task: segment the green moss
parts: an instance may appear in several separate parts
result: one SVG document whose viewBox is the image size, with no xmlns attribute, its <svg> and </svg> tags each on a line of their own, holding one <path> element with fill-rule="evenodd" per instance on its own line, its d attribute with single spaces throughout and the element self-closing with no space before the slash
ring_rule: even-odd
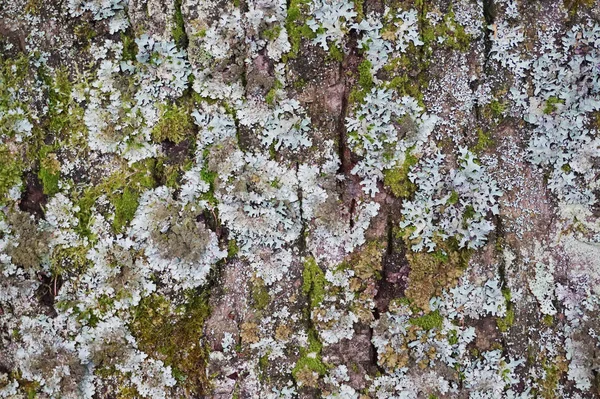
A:
<svg viewBox="0 0 600 399">
<path fill-rule="evenodd" d="M 506 105 L 498 100 L 496 99 L 495 99 L 490 102 L 488 106 L 490 111 L 491 111 L 491 115 L 497 118 L 501 118 L 506 109 Z"/>
<path fill-rule="evenodd" d="M 300 348 L 300 357 L 296 363 L 292 371 L 292 374 L 296 382 L 301 382 L 306 383 L 302 379 L 302 372 L 310 371 L 311 372 L 315 372 L 320 376 L 327 374 L 327 366 L 323 363 L 321 354 L 322 348 L 322 344 L 318 338 L 318 334 L 314 328 L 308 330 L 308 348 Z"/>
<path fill-rule="evenodd" d="M 496 323 L 501 332 L 506 332 L 514 323 L 514 319 L 515 315 L 513 307 L 511 300 L 511 291 L 507 288 L 503 288 L 502 291 L 506 304 L 506 314 L 504 317 L 496 319 Z"/>
<path fill-rule="evenodd" d="M 271 27 L 271 28 L 263 30 L 261 33 L 261 35 L 264 39 L 272 41 L 278 38 L 280 34 L 282 29 L 280 25 L 275 25 Z"/>
<path fill-rule="evenodd" d="M 398 198 L 410 198 L 416 190 L 415 184 L 410 181 L 408 175 L 412 166 L 416 165 L 418 161 L 418 158 L 411 154 L 412 147 L 405 152 L 405 160 L 401 166 L 393 169 L 384 171 L 384 184 L 389 187 L 392 193 Z"/>
<path fill-rule="evenodd" d="M 121 195 L 114 201 L 115 213 L 115 217 L 113 221 L 113 226 L 116 232 L 121 232 L 124 226 L 126 226 L 133 218 L 138 206 L 139 194 L 134 190 L 129 187 L 126 187 Z"/>
<path fill-rule="evenodd" d="M 11 188 L 19 183 L 21 180 L 23 166 L 20 161 L 20 157 L 10 151 L 6 145 L 0 145 L 0 205 L 4 204 L 8 198 L 7 196 Z"/>
<path fill-rule="evenodd" d="M 325 294 L 325 274 L 321 268 L 318 265 L 313 257 L 307 257 L 304 262 L 304 267 L 302 275 L 303 279 L 303 283 L 302 287 L 303 291 L 309 298 L 311 308 L 315 308 L 323 301 Z"/>
<path fill-rule="evenodd" d="M 447 335 L 447 339 L 449 344 L 451 345 L 455 345 L 458 344 L 459 340 L 458 339 L 458 334 L 457 330 L 450 330 Z"/>
<path fill-rule="evenodd" d="M 123 47 L 122 58 L 125 61 L 135 61 L 137 54 L 138 50 L 137 45 L 135 41 L 135 37 L 131 35 L 121 32 L 120 35 Z"/>
<path fill-rule="evenodd" d="M 173 25 L 171 32 L 173 39 L 175 43 L 179 49 L 186 49 L 188 45 L 188 37 L 185 30 L 184 19 L 182 13 L 182 0 L 174 0 L 174 4 Z"/>
<path fill-rule="evenodd" d="M 429 301 L 432 296 L 440 295 L 443 289 L 455 285 L 458 279 L 466 268 L 468 264 L 473 251 L 465 248 L 459 248 L 456 239 L 452 238 L 445 240 L 434 238 L 436 245 L 437 251 L 432 253 L 424 252 L 413 252 L 409 251 L 406 256 L 410 266 L 409 279 L 409 285 L 404 294 L 417 306 L 425 310 L 429 310 Z M 409 238 L 412 231 L 409 229 L 401 232 L 402 237 L 408 246 L 412 244 Z"/>
<path fill-rule="evenodd" d="M 258 278 L 253 282 L 251 291 L 254 305 L 254 308 L 258 310 L 264 310 L 268 306 L 271 301 L 271 298 L 269 294 L 268 290 L 263 281 L 263 280 Z"/>
<path fill-rule="evenodd" d="M 329 54 L 329 58 L 335 61 L 342 62 L 344 59 L 344 54 L 335 44 L 331 44 L 330 43 L 328 52 Z"/>
<path fill-rule="evenodd" d="M 543 320 L 542 320 L 545 325 L 551 328 L 554 323 L 554 317 L 550 315 L 544 315 Z"/>
<path fill-rule="evenodd" d="M 265 98 L 266 103 L 270 105 L 274 105 L 276 97 L 277 91 L 283 88 L 283 84 L 278 80 L 276 80 L 273 86 L 266 95 Z"/>
<path fill-rule="evenodd" d="M 548 115 L 556 111 L 557 109 L 557 104 L 564 104 L 564 100 L 557 98 L 559 97 L 552 96 L 547 99 L 543 112 L 544 112 L 544 114 Z"/>
<path fill-rule="evenodd" d="M 371 62 L 365 59 L 360 63 L 358 67 L 358 71 L 359 75 L 358 82 L 361 88 L 368 91 L 372 88 L 374 84 L 373 80 L 373 76 L 371 72 L 372 65 Z"/>
<path fill-rule="evenodd" d="M 416 326 L 428 331 L 435 328 L 441 329 L 443 322 L 443 317 L 437 309 L 436 311 L 428 313 L 419 317 L 409 319 L 409 323 Z"/>
<path fill-rule="evenodd" d="M 477 144 L 472 148 L 473 152 L 479 154 L 491 147 L 494 143 L 494 141 L 489 133 L 490 132 L 484 132 L 483 129 L 478 129 L 477 132 L 478 137 Z"/>
<path fill-rule="evenodd" d="M 180 376 L 180 386 L 188 396 L 200 396 L 207 393 L 209 382 L 206 373 L 206 367 L 208 356 L 208 350 L 198 341 L 203 335 L 204 324 L 210 314 L 209 300 L 208 292 L 197 293 L 194 289 L 185 293 L 184 303 L 176 308 L 164 297 L 157 294 L 144 298 L 136 308 L 130 328 L 138 343 L 139 348 L 150 355 L 163 361 L 177 371 Z"/>
<path fill-rule="evenodd" d="M 187 138 L 192 138 L 194 135 L 194 125 L 190 111 L 190 107 L 185 105 L 169 104 L 163 108 L 161 117 L 159 121 L 152 130 L 152 137 L 154 142 L 162 142 L 167 140 L 177 144 Z"/>
<path fill-rule="evenodd" d="M 238 254 L 239 250 L 236 240 L 232 239 L 231 238 L 228 242 L 228 257 L 229 259 L 233 258 Z"/>
<path fill-rule="evenodd" d="M 299 52 L 302 38 L 314 38 L 315 34 L 306 24 L 307 16 L 309 12 L 310 0 L 290 0 L 288 4 L 285 27 L 288 34 L 288 39 L 292 48 L 284 57 L 284 62 L 289 58 L 296 58 Z"/>
<path fill-rule="evenodd" d="M 448 199 L 446 203 L 449 205 L 452 205 L 458 203 L 459 199 L 459 196 L 457 192 L 453 190 L 450 197 Z"/>
<path fill-rule="evenodd" d="M 83 20 L 79 20 L 82 21 L 73 28 L 73 32 L 78 41 L 78 42 L 82 44 L 84 49 L 88 49 L 91 44 L 92 40 L 97 36 L 97 33 L 93 26 L 87 21 Z"/>
<path fill-rule="evenodd" d="M 57 159 L 55 154 L 50 152 L 53 150 L 53 146 L 44 146 L 39 150 L 40 168 L 38 172 L 38 176 L 43 186 L 43 190 L 44 194 L 51 196 L 55 194 L 59 191 L 60 169 L 60 163 Z"/>
</svg>

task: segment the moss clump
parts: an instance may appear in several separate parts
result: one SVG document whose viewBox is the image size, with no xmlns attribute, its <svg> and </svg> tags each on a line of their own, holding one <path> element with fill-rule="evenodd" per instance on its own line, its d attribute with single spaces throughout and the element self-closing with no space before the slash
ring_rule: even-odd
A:
<svg viewBox="0 0 600 399">
<path fill-rule="evenodd" d="M 418 161 L 418 158 L 411 154 L 412 148 L 406 151 L 405 159 L 402 165 L 396 168 L 384 171 L 384 184 L 389 187 L 393 194 L 398 198 L 410 198 L 416 190 L 416 185 L 410 181 L 408 175 L 412 166 L 416 165 Z"/>
<path fill-rule="evenodd" d="M 278 80 L 276 80 L 273 85 L 273 86 L 266 95 L 265 98 L 266 103 L 270 105 L 274 105 L 275 103 L 277 91 L 283 88 L 283 84 Z"/>
<path fill-rule="evenodd" d="M 477 154 L 479 154 L 483 152 L 494 144 L 494 141 L 489 133 L 490 132 L 484 132 L 483 129 L 478 129 L 477 132 L 477 142 L 475 146 L 471 149 Z"/>
<path fill-rule="evenodd" d="M 428 331 L 435 328 L 440 329 L 442 328 L 443 318 L 437 309 L 436 311 L 428 313 L 419 317 L 416 317 L 409 319 L 409 323 L 413 325 L 421 328 Z"/>
<path fill-rule="evenodd" d="M 312 327 L 308 332 L 308 348 L 300 348 L 300 357 L 292 371 L 293 378 L 299 385 L 303 386 L 316 387 L 318 379 L 318 377 L 325 375 L 327 371 L 327 366 L 323 363 L 321 355 L 322 348 L 322 344 L 319 340 L 316 330 Z"/>
<path fill-rule="evenodd" d="M 274 25 L 273 27 L 266 29 L 261 32 L 261 36 L 265 39 L 270 41 L 274 40 L 278 38 L 280 34 L 282 29 L 280 25 Z"/>
<path fill-rule="evenodd" d="M 372 66 L 371 62 L 367 60 L 364 60 L 359 64 L 358 69 L 359 76 L 358 83 L 362 89 L 366 90 L 370 90 L 374 85 L 373 78 L 371 71 Z"/>
<path fill-rule="evenodd" d="M 502 118 L 504 113 L 506 109 L 506 104 L 496 99 L 494 99 L 487 105 L 488 111 L 486 112 L 487 116 L 489 116 L 497 118 Z"/>
<path fill-rule="evenodd" d="M 318 265 L 313 257 L 308 257 L 305 261 L 302 275 L 303 279 L 303 283 L 302 287 L 303 291 L 309 298 L 311 308 L 315 308 L 323 301 L 325 294 L 325 275 L 322 269 Z"/>
<path fill-rule="evenodd" d="M 125 61 L 135 61 L 137 54 L 138 50 L 137 45 L 135 41 L 135 36 L 121 32 L 120 35 L 123 47 L 122 58 Z"/>
<path fill-rule="evenodd" d="M 268 290 L 264 283 L 262 279 L 256 278 L 253 282 L 251 291 L 253 300 L 254 306 L 257 310 L 264 310 L 269 304 L 271 302 L 271 298 L 269 294 Z"/>
<path fill-rule="evenodd" d="M 496 323 L 498 327 L 501 332 L 506 332 L 514 323 L 514 319 L 515 315 L 513 307 L 511 300 L 511 291 L 507 288 L 503 288 L 502 293 L 505 299 L 506 305 L 506 314 L 504 317 L 496 319 Z"/>
<path fill-rule="evenodd" d="M 459 248 L 456 240 L 452 238 L 444 241 L 440 239 L 435 240 L 437 251 L 431 253 L 419 252 L 409 252 L 406 256 L 410 266 L 409 279 L 409 285 L 404 294 L 417 306 L 426 311 L 429 311 L 429 301 L 432 296 L 441 294 L 443 288 L 454 286 L 464 270 L 468 265 L 472 250 Z M 411 232 L 404 232 L 406 238 Z"/>
<path fill-rule="evenodd" d="M 564 100 L 557 98 L 559 97 L 552 96 L 547 99 L 543 112 L 543 113 L 547 115 L 551 114 L 557 110 L 557 104 L 564 104 Z"/>
<path fill-rule="evenodd" d="M 174 3 L 173 26 L 171 32 L 174 41 L 176 45 L 179 49 L 183 49 L 187 48 L 188 44 L 188 37 L 185 30 L 184 19 L 182 13 L 182 0 L 175 0 Z"/>
<path fill-rule="evenodd" d="M 56 154 L 47 152 L 52 148 L 50 147 L 43 147 L 40 151 L 40 169 L 38 173 L 38 177 L 42 183 L 44 194 L 51 196 L 55 194 L 59 191 L 60 169 L 60 163 L 57 158 Z"/>
<path fill-rule="evenodd" d="M 179 375 L 180 385 L 187 396 L 200 396 L 207 393 L 209 385 L 206 369 L 208 350 L 198 341 L 203 335 L 204 322 L 210 315 L 207 292 L 198 293 L 191 290 L 185 293 L 185 303 L 176 308 L 164 297 L 157 294 L 152 295 L 143 299 L 135 310 L 134 316 L 130 328 L 138 343 L 139 349 L 171 366 L 175 375 Z"/>
<path fill-rule="evenodd" d="M 138 206 L 139 194 L 134 190 L 128 187 L 126 187 L 121 195 L 117 197 L 114 201 L 115 213 L 115 217 L 113 221 L 113 226 L 116 232 L 120 232 L 133 218 Z"/>
<path fill-rule="evenodd" d="M 334 44 L 330 44 L 329 47 L 329 57 L 330 59 L 335 61 L 342 62 L 344 58 L 344 54 L 342 50 L 341 50 Z"/>
<path fill-rule="evenodd" d="M 284 61 L 289 58 L 296 58 L 299 52 L 302 38 L 314 38 L 315 34 L 310 27 L 306 26 L 306 21 L 311 1 L 309 0 L 290 0 L 288 5 L 285 25 L 289 41 L 291 45 L 291 49 L 284 57 Z"/>
<path fill-rule="evenodd" d="M 542 366 L 544 370 L 544 378 L 540 381 L 538 381 L 539 390 L 538 395 L 539 398 L 548 399 L 553 399 L 558 397 L 556 392 L 561 378 L 565 375 L 568 370 L 568 361 L 562 356 L 557 356 L 552 363 L 550 362 L 544 357 L 542 361 Z"/>
<path fill-rule="evenodd" d="M 23 167 L 19 161 L 19 157 L 11 152 L 6 145 L 0 145 L 0 205 L 4 204 L 10 189 L 21 182 L 22 170 Z"/>
<path fill-rule="evenodd" d="M 152 131 L 152 137 L 155 142 L 162 142 L 166 140 L 177 144 L 189 137 L 193 137 L 194 133 L 194 123 L 193 123 L 189 107 L 184 105 L 170 104 L 164 107 L 160 120 L 155 126 Z"/>
</svg>

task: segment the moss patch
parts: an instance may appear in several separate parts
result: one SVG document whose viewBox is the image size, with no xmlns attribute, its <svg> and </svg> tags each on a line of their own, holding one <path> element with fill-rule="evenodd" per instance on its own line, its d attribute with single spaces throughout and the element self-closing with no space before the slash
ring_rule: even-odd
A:
<svg viewBox="0 0 600 399">
<path fill-rule="evenodd" d="M 198 293 L 194 291 L 188 291 L 185 296 L 186 300 L 183 305 L 175 307 L 165 297 L 155 294 L 143 299 L 135 310 L 135 315 L 130 327 L 133 334 L 136 338 L 140 349 L 154 357 L 163 361 L 172 367 L 174 375 L 178 377 L 180 385 L 187 395 L 196 396 L 206 394 L 209 387 L 209 383 L 206 373 L 208 351 L 199 341 L 203 334 L 204 321 L 210 316 L 210 308 L 208 304 L 208 292 Z"/>
<path fill-rule="evenodd" d="M 302 287 L 303 291 L 309 298 L 311 308 L 315 308 L 323 301 L 325 294 L 325 275 L 322 269 L 318 265 L 313 257 L 308 257 L 305 261 L 302 275 L 303 279 L 303 283 Z"/>
<path fill-rule="evenodd" d="M 416 185 L 410 181 L 408 175 L 412 166 L 416 165 L 419 159 L 411 154 L 412 149 L 406 150 L 405 160 L 401 166 L 393 169 L 384 171 L 384 184 L 389 187 L 394 195 L 399 198 L 410 198 L 416 190 Z"/>
<path fill-rule="evenodd" d="M 460 249 L 456 240 L 452 238 L 444 241 L 440 239 L 435 239 L 437 251 L 431 253 L 423 252 L 413 252 L 409 251 L 406 256 L 410 266 L 409 279 L 409 284 L 405 294 L 415 305 L 427 311 L 429 310 L 429 301 L 432 296 L 441 294 L 443 288 L 454 286 L 468 265 L 473 250 L 465 249 Z M 405 239 L 411 232 L 405 232 Z"/>
<path fill-rule="evenodd" d="M 184 104 L 180 105 L 176 104 L 169 104 L 163 108 L 162 114 L 159 121 L 152 130 L 152 137 L 154 142 L 162 142 L 167 140 L 173 143 L 177 144 L 189 137 L 194 137 L 194 124 L 191 116 L 190 107 Z"/>
</svg>

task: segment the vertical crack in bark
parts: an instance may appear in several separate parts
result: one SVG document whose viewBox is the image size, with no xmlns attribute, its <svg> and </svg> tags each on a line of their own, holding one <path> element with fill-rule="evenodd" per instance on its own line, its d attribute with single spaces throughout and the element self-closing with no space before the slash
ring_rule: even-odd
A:
<svg viewBox="0 0 600 399">
<path fill-rule="evenodd" d="M 490 53 L 492 46 L 492 40 L 491 35 L 493 35 L 488 26 L 495 24 L 496 12 L 496 5 L 494 0 L 483 0 L 483 12 L 486 24 L 484 28 L 484 58 L 485 56 L 484 65 L 484 70 L 486 69 L 489 61 Z"/>
</svg>

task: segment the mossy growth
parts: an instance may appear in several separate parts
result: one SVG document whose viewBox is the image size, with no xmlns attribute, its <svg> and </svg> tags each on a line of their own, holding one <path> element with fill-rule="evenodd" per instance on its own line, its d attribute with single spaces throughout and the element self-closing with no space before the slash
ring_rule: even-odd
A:
<svg viewBox="0 0 600 399">
<path fill-rule="evenodd" d="M 186 49 L 188 45 L 188 37 L 185 30 L 184 20 L 182 12 L 182 0 L 174 0 L 174 5 L 173 24 L 171 29 L 171 33 L 174 41 L 176 45 L 179 49 Z"/>
<path fill-rule="evenodd" d="M 67 247 L 68 246 L 59 245 L 53 249 L 50 259 L 50 269 L 54 282 L 59 276 L 63 278 L 72 277 L 80 275 L 91 265 L 91 261 L 87 257 L 88 248 L 83 246 Z"/>
<path fill-rule="evenodd" d="M 410 198 L 416 190 L 416 185 L 409 179 L 408 175 L 412 166 L 416 165 L 419 159 L 411 153 L 413 148 L 409 148 L 405 154 L 405 159 L 401 166 L 388 170 L 384 171 L 384 183 L 397 198 Z"/>
<path fill-rule="evenodd" d="M 137 55 L 138 49 L 133 34 L 128 34 L 121 31 L 120 36 L 123 47 L 122 56 L 123 61 L 135 61 Z"/>
<path fill-rule="evenodd" d="M 358 84 L 360 85 L 363 90 L 370 90 L 374 85 L 372 72 L 371 71 L 372 66 L 371 62 L 365 59 L 359 64 L 358 69 L 359 76 L 358 80 Z"/>
<path fill-rule="evenodd" d="M 301 43 L 303 38 L 312 38 L 316 37 L 315 33 L 312 30 L 306 23 L 308 13 L 311 1 L 309 0 L 290 0 L 288 3 L 287 13 L 285 25 L 291 47 L 290 51 L 284 55 L 283 59 L 284 63 L 288 58 L 296 58 L 299 52 Z"/>
<path fill-rule="evenodd" d="M 409 319 L 409 323 L 413 325 L 421 328 L 428 331 L 436 328 L 441 330 L 443 322 L 443 317 L 437 309 L 436 311 L 432 312 L 426 314 L 421 316 L 415 317 Z"/>
<path fill-rule="evenodd" d="M 544 377 L 538 381 L 538 387 L 537 398 L 552 399 L 559 397 L 556 391 L 560 381 L 567 372 L 568 370 L 568 360 L 563 356 L 560 355 L 555 357 L 554 361 L 549 361 L 545 356 L 542 360 L 542 365 L 544 372 Z"/>
<path fill-rule="evenodd" d="M 547 99 L 543 112 L 544 114 L 548 115 L 553 113 L 558 109 L 557 104 L 564 104 L 564 100 L 559 98 L 555 96 L 552 96 Z"/>
<path fill-rule="evenodd" d="M 142 161 L 137 162 L 130 166 L 125 166 L 99 183 L 76 194 L 75 202 L 79 209 L 76 213 L 79 222 L 75 229 L 81 235 L 93 241 L 90 229 L 92 211 L 97 199 L 104 194 L 115 208 L 115 216 L 113 220 L 113 228 L 119 233 L 131 220 L 137 208 L 139 195 L 145 190 L 153 188 L 157 185 L 156 159 L 149 158 Z"/>
<path fill-rule="evenodd" d="M 138 206 L 139 200 L 139 194 L 134 190 L 129 187 L 125 187 L 122 194 L 116 198 L 113 202 L 115 209 L 115 216 L 113 222 L 114 229 L 118 232 L 122 231 L 123 227 L 127 225 L 133 218 Z"/>
<path fill-rule="evenodd" d="M 132 333 L 136 338 L 139 348 L 153 357 L 161 360 L 172 367 L 174 375 L 178 377 L 179 385 L 188 396 L 200 396 L 207 393 L 209 382 L 206 373 L 206 367 L 208 356 L 208 349 L 198 341 L 203 335 L 204 323 L 210 315 L 209 296 L 207 291 L 198 293 L 194 290 L 190 290 L 185 293 L 183 304 L 176 307 L 165 297 L 157 294 L 144 298 L 136 308 L 130 327 Z"/>
<path fill-rule="evenodd" d="M 472 151 L 477 154 L 480 154 L 491 147 L 494 143 L 494 141 L 491 137 L 490 133 L 486 132 L 482 129 L 477 129 L 477 141 L 476 145 L 472 149 Z"/>
<path fill-rule="evenodd" d="M 498 327 L 501 332 L 507 332 L 514 323 L 515 314 L 511 299 L 512 298 L 511 293 L 509 289 L 505 287 L 502 289 L 502 293 L 505 299 L 506 305 L 506 314 L 504 317 L 496 319 L 496 323 Z"/>
<path fill-rule="evenodd" d="M 571 17 L 575 17 L 579 11 L 580 7 L 586 7 L 591 8 L 594 4 L 595 0 L 563 0 L 563 5 L 564 3 L 565 8 L 567 8 Z"/>
<path fill-rule="evenodd" d="M 8 199 L 8 195 L 11 188 L 15 186 L 21 182 L 23 167 L 20 161 L 20 157 L 15 154 L 5 145 L 0 145 L 0 205 L 5 204 Z"/>
<path fill-rule="evenodd" d="M 282 83 L 278 80 L 275 80 L 274 84 L 266 95 L 265 98 L 266 103 L 270 105 L 274 105 L 276 99 L 277 91 L 283 88 L 284 87 Z"/>
<path fill-rule="evenodd" d="M 465 248 L 459 248 L 457 240 L 453 237 L 443 241 L 439 238 L 434 238 L 437 250 L 433 252 L 413 252 L 409 250 L 406 256 L 410 266 L 409 279 L 409 284 L 406 290 L 405 295 L 410 299 L 412 303 L 424 310 L 429 312 L 429 302 L 431 297 L 441 294 L 442 289 L 453 286 L 457 283 L 458 279 L 467 267 L 473 251 Z M 411 233 L 409 228 L 408 230 L 402 230 L 398 233 L 410 247 L 410 242 L 408 237 Z"/>
<path fill-rule="evenodd" d="M 227 250 L 228 252 L 228 256 L 226 256 L 230 259 L 234 258 L 238 254 L 239 250 L 239 247 L 235 239 L 230 239 L 228 242 L 228 246 Z"/>
<path fill-rule="evenodd" d="M 51 196 L 55 194 L 59 191 L 60 169 L 60 164 L 55 153 L 49 153 L 53 148 L 49 146 L 43 146 L 39 153 L 40 167 L 38 173 L 38 177 L 42 184 L 44 194 Z"/>
<path fill-rule="evenodd" d="M 334 61 L 341 62 L 344 60 L 344 54 L 342 50 L 335 44 L 333 44 L 333 43 L 329 45 L 328 56 L 329 59 Z"/>
<path fill-rule="evenodd" d="M 308 346 L 305 348 L 300 348 L 300 357 L 296 363 L 292 371 L 292 375 L 297 384 L 301 386 L 316 387 L 318 382 L 318 378 L 326 374 L 328 369 L 326 365 L 322 360 L 321 352 L 322 350 L 322 344 L 315 329 L 312 328 L 308 330 Z"/>
<path fill-rule="evenodd" d="M 325 274 L 322 269 L 318 265 L 314 257 L 310 256 L 305 259 L 304 264 L 304 268 L 302 274 L 303 280 L 302 291 L 308 296 L 311 308 L 315 308 L 323 301 L 325 294 Z"/>
<path fill-rule="evenodd" d="M 262 31 L 260 35 L 263 38 L 270 41 L 276 40 L 279 36 L 281 32 L 282 28 L 281 25 L 275 25 Z"/>
<path fill-rule="evenodd" d="M 255 278 L 252 282 L 252 286 L 251 291 L 253 302 L 253 307 L 258 310 L 264 310 L 268 306 L 271 301 L 271 297 L 270 296 L 267 288 L 264 282 L 261 278 Z"/>
<path fill-rule="evenodd" d="M 485 107 L 484 111 L 484 115 L 489 118 L 496 118 L 500 119 L 504 116 L 503 115 L 506 110 L 506 104 L 496 99 L 494 99 Z"/>
<path fill-rule="evenodd" d="M 152 134 L 153 141 L 159 143 L 167 140 L 173 143 L 177 144 L 186 139 L 194 137 L 194 125 L 188 104 L 180 104 L 172 103 L 163 107 L 160 119 L 153 129 Z"/>
</svg>

